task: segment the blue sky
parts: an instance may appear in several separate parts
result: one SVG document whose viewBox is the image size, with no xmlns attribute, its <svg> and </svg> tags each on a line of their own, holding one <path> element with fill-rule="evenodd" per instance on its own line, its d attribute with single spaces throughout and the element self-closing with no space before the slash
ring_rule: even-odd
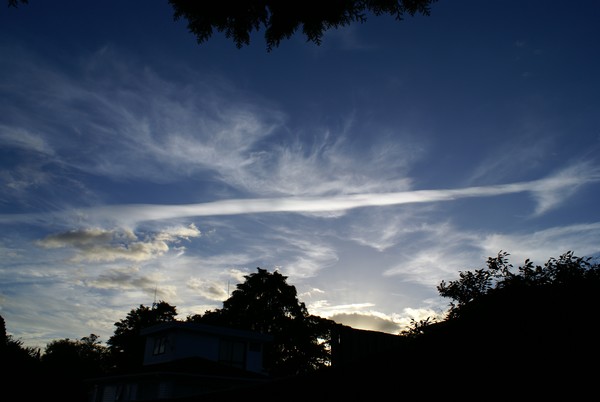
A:
<svg viewBox="0 0 600 402">
<path fill-rule="evenodd" d="M 585 0 L 572 5 L 543 1 L 440 1 L 432 5 L 431 16 L 414 16 L 399 22 L 389 17 L 370 17 L 367 22 L 327 32 L 320 46 L 307 42 L 299 33 L 268 53 L 260 31 L 240 50 L 220 33 L 199 45 L 182 20 L 175 22 L 168 1 L 90 2 L 40 1 L 0 12 L 0 306 L 9 333 L 29 346 L 44 346 L 48 341 L 97 334 L 104 342 L 114 333 L 114 324 L 139 305 L 151 305 L 155 297 L 177 307 L 179 318 L 221 307 L 231 290 L 258 267 L 285 274 L 310 312 L 355 327 L 397 333 L 411 321 L 444 313 L 450 300 L 439 298 L 437 284 L 457 278 L 458 272 L 483 267 L 487 258 L 505 250 L 516 267 L 528 258 L 540 264 L 571 249 L 577 256 L 596 256 L 600 251 L 600 94 L 599 2 Z"/>
</svg>

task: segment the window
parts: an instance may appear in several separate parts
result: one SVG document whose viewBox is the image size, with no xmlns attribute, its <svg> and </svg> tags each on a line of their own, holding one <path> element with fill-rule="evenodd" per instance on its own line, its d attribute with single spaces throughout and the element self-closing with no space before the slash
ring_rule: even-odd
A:
<svg viewBox="0 0 600 402">
<path fill-rule="evenodd" d="M 220 340 L 219 355 L 219 361 L 220 363 L 235 367 L 245 369 L 246 347 L 245 342 L 223 339 Z"/>
<path fill-rule="evenodd" d="M 154 344 L 153 355 L 157 355 L 164 354 L 166 351 L 167 338 L 166 336 L 163 336 L 159 337 L 155 337 L 154 340 Z"/>
</svg>

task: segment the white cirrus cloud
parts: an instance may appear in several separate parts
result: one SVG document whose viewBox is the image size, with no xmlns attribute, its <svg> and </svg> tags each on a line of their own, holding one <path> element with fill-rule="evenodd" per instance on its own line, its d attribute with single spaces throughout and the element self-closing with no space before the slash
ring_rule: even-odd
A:
<svg viewBox="0 0 600 402">
<path fill-rule="evenodd" d="M 8 214 L 0 215 L 0 223 L 16 223 L 20 222 L 41 223 L 58 219 L 69 220 L 76 216 L 78 220 L 133 227 L 142 222 L 196 217 L 285 212 L 295 213 L 344 211 L 358 208 L 445 202 L 461 199 L 489 197 L 523 193 L 532 195 L 537 202 L 535 210 L 537 216 L 559 205 L 574 194 L 576 190 L 583 186 L 600 180 L 600 168 L 586 162 L 570 166 L 546 178 L 525 182 L 451 189 L 420 190 L 380 193 L 347 194 L 326 196 L 232 199 L 228 199 L 202 203 L 173 205 L 141 204 L 112 205 L 85 208 L 48 214 Z"/>
<path fill-rule="evenodd" d="M 550 228 L 524 233 L 513 234 L 491 233 L 480 239 L 479 246 L 491 256 L 495 255 L 501 250 L 510 254 L 509 259 L 515 267 L 524 263 L 525 259 L 529 259 L 541 265 L 550 258 L 556 258 L 569 251 L 580 257 L 587 257 L 597 255 L 600 251 L 600 222 L 591 222 Z"/>
</svg>

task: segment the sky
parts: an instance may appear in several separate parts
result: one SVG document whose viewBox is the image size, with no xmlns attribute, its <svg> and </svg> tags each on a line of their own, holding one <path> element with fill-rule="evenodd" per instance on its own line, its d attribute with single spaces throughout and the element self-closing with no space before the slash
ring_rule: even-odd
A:
<svg viewBox="0 0 600 402">
<path fill-rule="evenodd" d="M 176 307 L 179 319 L 221 307 L 238 284 L 259 268 L 282 273 L 312 314 L 361 329 L 398 333 L 413 321 L 444 316 L 451 300 L 439 297 L 437 285 L 457 279 L 460 272 L 483 268 L 487 259 L 505 250 L 516 270 L 528 258 L 540 265 L 570 250 L 577 256 L 600 256 L 600 33 L 600 2 L 584 0 L 578 2 L 441 0 L 432 5 L 430 16 L 415 15 L 398 22 L 389 16 L 369 16 L 366 22 L 327 31 L 318 46 L 298 33 L 269 52 L 261 30 L 253 35 L 249 46 L 239 47 L 219 32 L 200 45 L 183 20 L 175 21 L 168 1 L 30 1 L 28 5 L 0 10 L 0 310 L 8 333 L 28 346 L 44 348 L 52 339 L 79 339 L 94 333 L 105 343 L 131 310 L 162 300 Z"/>
</svg>

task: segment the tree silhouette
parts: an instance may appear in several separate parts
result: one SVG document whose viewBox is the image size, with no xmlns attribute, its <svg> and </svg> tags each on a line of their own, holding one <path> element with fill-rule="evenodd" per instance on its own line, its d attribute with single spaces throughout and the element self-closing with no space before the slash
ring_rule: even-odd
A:
<svg viewBox="0 0 600 402">
<path fill-rule="evenodd" d="M 28 4 L 28 0 L 8 0 L 7 2 L 9 7 L 18 7 L 18 5 L 19 3 L 24 4 Z"/>
<path fill-rule="evenodd" d="M 140 305 L 137 309 L 133 309 L 128 313 L 127 317 L 114 324 L 116 328 L 114 333 L 107 342 L 110 351 L 111 359 L 117 370 L 125 370 L 141 366 L 143 358 L 145 344 L 142 336 L 140 336 L 140 331 L 145 328 L 159 323 L 176 321 L 175 317 L 177 314 L 176 308 L 163 301 L 161 301 L 150 307 Z"/>
<path fill-rule="evenodd" d="M 451 318 L 459 316 L 461 309 L 468 305 L 477 301 L 497 286 L 500 288 L 505 286 L 514 275 L 511 271 L 512 265 L 508 263 L 508 252 L 500 251 L 496 257 L 489 257 L 487 261 L 487 268 L 477 269 L 473 271 L 460 271 L 458 280 L 451 281 L 447 284 L 444 280 L 436 287 L 441 297 L 451 298 L 449 316 Z"/>
<path fill-rule="evenodd" d="M 44 397 L 48 397 L 48 390 L 43 387 L 48 383 L 44 379 L 46 374 L 42 369 L 40 358 L 40 352 L 38 348 L 24 347 L 22 341 L 7 333 L 4 318 L 0 315 L 0 386 L 3 390 L 4 394 L 8 396 L 10 390 L 15 390 L 18 394 L 12 397 L 21 400 L 40 400 Z M 37 387 L 31 387 L 31 379 L 38 381 Z"/>
<path fill-rule="evenodd" d="M 251 33 L 264 29 L 264 36 L 268 52 L 280 45 L 281 41 L 291 38 L 298 30 L 302 31 L 307 41 L 320 45 L 325 31 L 342 27 L 358 22 L 363 23 L 367 21 L 369 15 L 374 16 L 389 15 L 400 21 L 407 15 L 413 16 L 417 14 L 430 15 L 431 4 L 438 0 L 329 0 L 325 1 L 311 0 L 251 0 L 245 1 L 231 0 L 208 1 L 168 0 L 174 11 L 173 16 L 175 20 L 185 19 L 189 30 L 201 44 L 212 37 L 214 30 L 221 32 L 239 48 L 250 44 Z M 19 4 L 28 4 L 28 0 L 7 0 L 7 6 L 17 8 Z"/>
<path fill-rule="evenodd" d="M 471 383 L 480 386 L 489 380 L 490 373 L 512 372 L 520 381 L 503 381 L 503 392 L 525 392 L 538 397 L 550 395 L 556 397 L 558 392 L 573 394 L 592 389 L 597 371 L 588 369 L 600 360 L 600 346 L 597 341 L 596 317 L 600 306 L 600 265 L 589 258 L 577 257 L 570 251 L 557 258 L 551 258 L 543 265 L 535 265 L 529 260 L 515 270 L 508 262 L 508 253 L 501 252 L 495 257 L 488 258 L 486 268 L 459 273 L 459 279 L 448 282 L 442 281 L 438 287 L 440 295 L 451 299 L 449 314 L 443 321 L 419 327 L 419 334 L 413 346 L 417 357 L 435 369 L 430 372 L 448 385 L 455 385 L 468 378 Z"/>
<path fill-rule="evenodd" d="M 15 338 L 7 333 L 6 328 L 6 324 L 4 318 L 0 315 L 0 357 L 6 367 L 13 365 L 16 370 L 22 367 L 27 367 L 37 363 L 40 357 L 40 351 L 36 348 L 23 346 L 23 342 L 20 340 Z"/>
<path fill-rule="evenodd" d="M 560 298 L 560 303 L 571 303 L 589 295 L 600 286 L 600 265 L 590 263 L 591 257 L 584 258 L 575 256 L 572 251 L 567 252 L 557 258 L 551 258 L 542 266 L 534 266 L 533 262 L 528 259 L 514 272 L 513 265 L 508 263 L 508 253 L 501 251 L 497 256 L 488 258 L 487 267 L 473 271 L 460 272 L 458 280 L 448 282 L 442 281 L 437 288 L 440 295 L 452 299 L 448 315 L 449 319 L 478 314 L 477 310 L 492 304 L 497 303 L 501 298 L 504 304 L 510 300 L 522 302 L 520 309 L 524 309 L 537 298 L 551 295 Z"/>
<path fill-rule="evenodd" d="M 62 372 L 69 376 L 84 376 L 81 378 L 97 376 L 107 371 L 107 365 L 108 351 L 107 347 L 101 344 L 98 336 L 92 333 L 89 337 L 84 337 L 79 340 L 64 339 L 51 341 L 47 344 L 42 357 L 42 363 L 53 370 Z"/>
<path fill-rule="evenodd" d="M 310 315 L 307 310 L 305 304 L 298 301 L 296 288 L 286 282 L 287 278 L 276 271 L 272 273 L 257 267 L 257 272 L 245 276 L 245 282 L 237 285 L 236 291 L 223 304 L 223 308 L 205 312 L 205 315 L 196 315 L 188 317 L 188 321 L 200 322 L 256 331 L 273 335 L 274 341 L 265 355 L 265 365 L 275 377 L 312 371 L 325 366 L 329 363 L 328 343 L 332 321 Z"/>
<path fill-rule="evenodd" d="M 378 16 L 386 14 L 394 16 L 398 20 L 402 20 L 406 14 L 413 16 L 418 13 L 425 15 L 430 15 L 430 5 L 437 0 L 330 0 L 326 1 L 310 0 L 262 0 L 248 1 L 226 0 L 217 2 L 177 0 L 168 0 L 174 9 L 175 20 L 186 18 L 189 31 L 195 35 L 199 43 L 207 41 L 212 35 L 214 30 L 225 33 L 226 38 L 232 39 L 238 48 L 249 44 L 252 32 L 265 28 L 264 37 L 269 51 L 278 46 L 282 40 L 288 39 L 300 29 L 308 41 L 320 45 L 325 30 L 345 26 L 357 22 L 365 22 L 369 13 Z"/>
<path fill-rule="evenodd" d="M 78 340 L 65 339 L 55 340 L 48 343 L 41 358 L 45 374 L 46 392 L 53 395 L 60 400 L 77 402 L 87 399 L 88 387 L 85 381 L 107 373 L 107 348 L 100 343 L 97 335 L 91 334 Z"/>
</svg>

